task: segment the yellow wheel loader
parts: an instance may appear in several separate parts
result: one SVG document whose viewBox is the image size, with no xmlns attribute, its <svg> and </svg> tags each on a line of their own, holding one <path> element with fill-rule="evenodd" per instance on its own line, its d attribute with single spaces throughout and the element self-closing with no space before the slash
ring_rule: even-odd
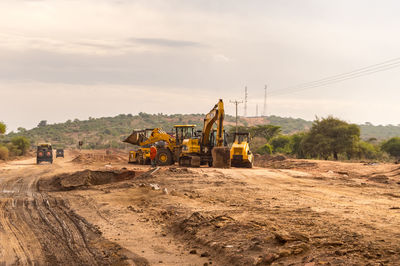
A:
<svg viewBox="0 0 400 266">
<path fill-rule="evenodd" d="M 224 122 L 224 105 L 222 99 L 220 99 L 210 112 L 205 116 L 203 128 L 201 132 L 191 132 L 182 141 L 179 157 L 179 165 L 186 166 L 198 167 L 201 165 L 206 165 L 224 168 L 230 167 L 230 153 L 229 148 L 226 147 L 226 139 L 224 135 L 223 120 Z M 213 131 L 213 127 L 216 122 L 217 129 Z"/>
<path fill-rule="evenodd" d="M 254 156 L 250 150 L 249 144 L 250 140 L 250 135 L 251 134 L 242 132 L 242 133 L 238 132 L 234 133 L 234 141 L 231 148 L 230 153 L 231 165 L 235 167 L 243 167 L 252 168 L 254 160 Z"/>
<path fill-rule="evenodd" d="M 131 163 L 142 164 L 142 165 L 146 164 L 150 164 L 150 145 L 141 145 L 139 146 L 142 146 L 135 150 L 131 150 L 129 153 L 129 158 L 128 162 Z M 135 143 L 140 143 L 142 142 L 149 137 L 150 133 L 155 129 L 146 129 L 142 130 L 134 130 L 132 134 L 126 139 L 123 141 L 134 145 L 139 145 L 137 144 Z"/>
<path fill-rule="evenodd" d="M 149 130 L 143 130 L 135 131 L 123 141 L 131 144 L 140 146 L 140 148 L 131 156 L 135 156 L 136 160 L 139 164 L 150 163 L 150 145 L 157 145 L 157 154 L 156 159 L 158 165 L 171 165 L 178 161 L 180 150 L 181 145 L 183 138 L 189 136 L 189 133 L 194 131 L 195 125 L 174 125 L 175 132 L 175 136 L 167 133 L 160 128 L 152 129 L 151 134 L 145 134 L 149 132 Z M 180 140 L 178 142 L 176 136 Z"/>
</svg>

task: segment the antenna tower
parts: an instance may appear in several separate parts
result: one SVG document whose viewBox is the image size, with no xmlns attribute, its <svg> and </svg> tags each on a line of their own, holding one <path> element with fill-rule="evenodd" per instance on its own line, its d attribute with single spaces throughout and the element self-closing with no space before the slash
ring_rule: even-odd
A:
<svg viewBox="0 0 400 266">
<path fill-rule="evenodd" d="M 263 116 L 267 116 L 267 85 L 265 85 L 264 91 L 265 89 L 264 97 L 264 101 L 263 112 Z"/>
<path fill-rule="evenodd" d="M 247 106 L 248 98 L 248 94 L 247 85 L 245 88 L 245 93 L 244 108 L 244 117 L 248 116 L 247 115 Z"/>
</svg>

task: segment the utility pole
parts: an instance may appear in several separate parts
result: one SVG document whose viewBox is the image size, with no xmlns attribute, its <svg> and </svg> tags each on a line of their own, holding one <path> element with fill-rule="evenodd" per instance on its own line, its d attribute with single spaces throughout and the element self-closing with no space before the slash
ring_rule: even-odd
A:
<svg viewBox="0 0 400 266">
<path fill-rule="evenodd" d="M 236 133 L 238 133 L 238 105 L 241 103 L 243 103 L 243 101 L 233 100 L 235 101 L 231 101 L 229 102 L 235 104 L 236 108 Z"/>
<path fill-rule="evenodd" d="M 266 118 L 267 114 L 267 85 L 265 85 L 264 91 L 265 89 L 264 100 L 264 105 L 263 116 L 265 116 Z"/>
<path fill-rule="evenodd" d="M 244 117 L 247 117 L 247 106 L 248 98 L 248 94 L 247 85 L 245 88 L 245 94 L 244 109 Z"/>
<path fill-rule="evenodd" d="M 256 104 L 256 117 L 258 117 L 258 104 Z"/>
</svg>

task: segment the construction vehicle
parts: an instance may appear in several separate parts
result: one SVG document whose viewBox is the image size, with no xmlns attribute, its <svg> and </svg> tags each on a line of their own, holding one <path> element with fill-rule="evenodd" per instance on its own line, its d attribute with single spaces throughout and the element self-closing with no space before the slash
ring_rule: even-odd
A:
<svg viewBox="0 0 400 266">
<path fill-rule="evenodd" d="M 223 127 L 224 115 L 224 105 L 221 98 L 216 105 L 212 109 L 205 117 L 204 120 L 203 128 L 200 134 L 192 134 L 191 137 L 183 139 L 179 157 L 179 165 L 186 166 L 198 167 L 201 165 L 207 165 L 217 167 L 230 167 L 230 153 L 229 148 L 226 147 L 226 140 Z M 217 129 L 213 131 L 213 127 L 216 122 Z"/>
<path fill-rule="evenodd" d="M 52 145 L 49 143 L 42 143 L 37 145 L 37 164 L 41 164 L 40 163 L 45 161 L 48 162 L 53 163 L 53 154 Z"/>
<path fill-rule="evenodd" d="M 134 130 L 132 134 L 126 139 L 123 141 L 132 144 L 141 146 L 139 148 L 135 150 L 131 150 L 129 153 L 129 158 L 128 162 L 131 163 L 142 164 L 142 165 L 146 164 L 150 164 L 150 146 L 152 145 L 146 144 L 140 145 L 140 143 L 142 143 L 148 138 L 150 134 L 154 129 L 151 129 L 147 128 L 149 129 L 139 130 Z"/>
<path fill-rule="evenodd" d="M 251 151 L 249 146 L 250 140 L 250 134 L 247 132 L 235 132 L 234 135 L 234 141 L 231 147 L 230 154 L 231 161 L 231 165 L 235 167 L 243 167 L 252 168 L 254 160 L 254 157 Z"/>
<path fill-rule="evenodd" d="M 138 163 L 137 160 L 137 150 L 130 150 L 129 152 L 129 156 L 128 163 L 130 163 L 135 164 L 133 163 Z"/>
<path fill-rule="evenodd" d="M 175 135 L 167 133 L 160 128 L 156 128 L 152 130 L 150 135 L 145 134 L 150 130 L 143 130 L 135 131 L 126 139 L 123 141 L 131 144 L 141 146 L 137 151 L 131 151 L 129 161 L 140 163 L 150 161 L 150 149 L 151 145 L 157 145 L 157 155 L 156 159 L 158 165 L 172 165 L 178 160 L 181 148 L 182 142 L 184 138 L 192 137 L 194 131 L 195 125 L 174 125 Z"/>
<path fill-rule="evenodd" d="M 56 149 L 56 158 L 61 157 L 65 158 L 64 157 L 64 149 Z"/>
</svg>

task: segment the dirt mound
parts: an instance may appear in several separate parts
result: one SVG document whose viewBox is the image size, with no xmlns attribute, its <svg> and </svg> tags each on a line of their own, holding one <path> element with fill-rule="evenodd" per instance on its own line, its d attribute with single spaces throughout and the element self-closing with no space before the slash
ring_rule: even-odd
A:
<svg viewBox="0 0 400 266">
<path fill-rule="evenodd" d="M 133 171 L 123 170 L 125 171 L 97 171 L 86 170 L 82 171 L 69 174 L 63 174 L 55 176 L 50 179 L 43 179 L 38 182 L 38 191 L 64 191 L 82 188 L 86 188 L 90 186 L 96 185 L 100 185 L 117 182 L 125 180 L 131 179 L 137 176 L 137 172 Z"/>
<path fill-rule="evenodd" d="M 187 168 L 185 168 L 170 167 L 165 171 L 168 173 L 181 174 L 185 174 L 192 173 L 194 172 Z"/>
<path fill-rule="evenodd" d="M 73 159 L 72 162 L 75 163 L 83 163 L 88 164 L 98 162 L 103 162 L 107 163 L 112 162 L 123 162 L 127 160 L 126 158 L 125 158 L 120 155 L 112 154 L 95 154 L 90 153 L 86 154 L 80 154 Z"/>
<path fill-rule="evenodd" d="M 235 219 L 225 214 L 217 215 L 210 215 L 194 212 L 189 217 L 177 222 L 175 226 L 175 234 L 183 234 L 185 239 L 190 241 L 192 245 L 198 245 L 207 250 L 207 253 L 222 260 L 228 265 L 268 265 L 276 260 L 291 256 L 296 257 L 297 255 L 304 254 L 309 250 L 309 238 L 302 234 L 294 232 L 278 231 L 269 224 L 261 224 L 254 221 L 248 222 L 243 222 Z M 264 256 L 258 256 L 255 254 L 268 254 Z M 260 233 L 260 227 L 265 228 Z"/>
<path fill-rule="evenodd" d="M 255 155 L 254 165 L 260 167 L 272 168 L 277 169 L 303 169 L 308 168 L 308 169 L 317 167 L 317 163 L 313 162 L 302 160 L 287 159 L 287 158 L 281 155 L 271 156 L 273 155 L 259 155 Z"/>
<path fill-rule="evenodd" d="M 368 176 L 368 180 L 379 183 L 385 184 L 389 184 L 390 179 L 385 175 L 377 175 L 369 177 Z"/>
</svg>

